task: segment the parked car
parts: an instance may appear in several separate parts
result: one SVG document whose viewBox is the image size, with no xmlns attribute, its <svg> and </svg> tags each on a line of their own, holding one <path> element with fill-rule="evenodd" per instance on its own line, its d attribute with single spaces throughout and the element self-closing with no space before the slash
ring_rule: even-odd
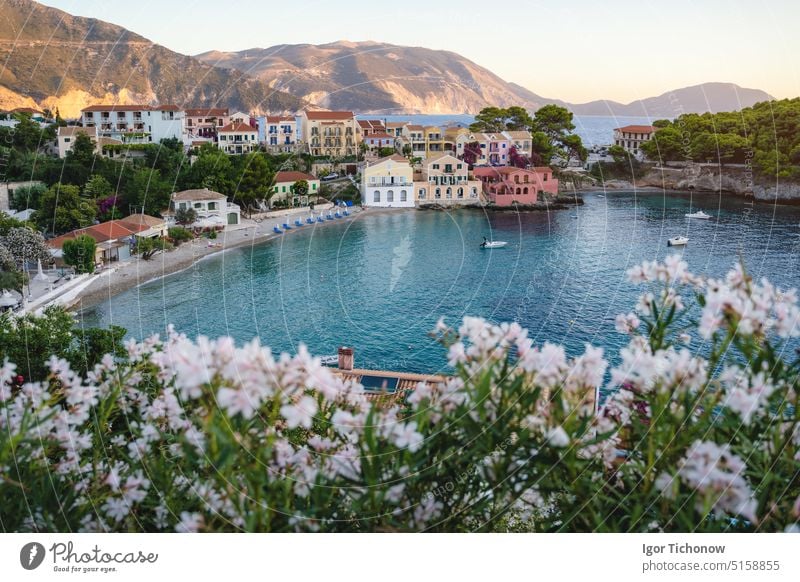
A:
<svg viewBox="0 0 800 582">
<path fill-rule="evenodd" d="M 339 177 L 338 173 L 332 173 L 325 176 L 320 179 L 322 181 L 329 181 L 337 179 Z"/>
</svg>

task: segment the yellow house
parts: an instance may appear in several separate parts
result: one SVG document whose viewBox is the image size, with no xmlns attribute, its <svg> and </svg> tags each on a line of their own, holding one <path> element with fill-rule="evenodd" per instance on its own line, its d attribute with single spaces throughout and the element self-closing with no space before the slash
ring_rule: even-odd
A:
<svg viewBox="0 0 800 582">
<path fill-rule="evenodd" d="M 423 162 L 421 171 L 417 176 L 414 183 L 417 203 L 420 207 L 433 204 L 446 206 L 459 205 L 477 205 L 483 202 L 481 181 L 470 179 L 468 164 L 452 155 L 448 154 L 438 154 L 427 159 Z"/>
<path fill-rule="evenodd" d="M 361 187 L 362 199 L 362 205 L 368 207 L 382 207 L 403 208 L 414 207 L 415 203 L 414 186 L 414 171 L 408 160 L 403 155 L 393 154 L 366 166 L 362 172 L 362 183 Z"/>
<path fill-rule="evenodd" d="M 313 156 L 341 157 L 357 155 L 358 151 L 360 131 L 354 113 L 350 111 L 302 111 L 301 118 L 303 140 L 309 153 Z"/>
</svg>

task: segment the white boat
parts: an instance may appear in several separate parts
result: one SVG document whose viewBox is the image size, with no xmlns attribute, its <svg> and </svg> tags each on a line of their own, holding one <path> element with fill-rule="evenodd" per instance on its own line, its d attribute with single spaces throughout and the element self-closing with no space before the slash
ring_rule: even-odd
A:
<svg viewBox="0 0 800 582">
<path fill-rule="evenodd" d="M 678 236 L 668 239 L 668 246 L 685 246 L 689 241 L 688 237 Z"/>
<path fill-rule="evenodd" d="M 338 355 L 328 355 L 326 356 L 321 356 L 320 361 L 323 365 L 328 366 L 338 366 Z"/>
<path fill-rule="evenodd" d="M 506 246 L 508 242 L 502 241 L 489 241 L 484 236 L 484 241 L 480 245 L 481 248 L 498 248 Z"/>
<path fill-rule="evenodd" d="M 686 219 L 687 218 L 700 219 L 704 219 L 706 220 L 711 218 L 711 215 L 707 214 L 701 210 L 693 213 L 689 213 L 685 214 Z"/>
</svg>

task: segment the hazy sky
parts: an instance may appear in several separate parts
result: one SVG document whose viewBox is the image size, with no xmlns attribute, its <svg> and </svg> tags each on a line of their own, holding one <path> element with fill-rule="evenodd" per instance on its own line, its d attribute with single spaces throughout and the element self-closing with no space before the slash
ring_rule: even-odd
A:
<svg viewBox="0 0 800 582">
<path fill-rule="evenodd" d="M 706 81 L 723 81 L 765 90 L 778 98 L 800 96 L 798 65 L 800 54 L 800 0 L 610 0 L 603 2 L 584 0 L 539 1 L 525 0 L 431 2 L 427 0 L 380 1 L 376 0 L 240 0 L 232 1 L 210 0 L 46 0 L 42 3 L 82 16 L 91 16 L 118 24 L 180 53 L 195 54 L 213 49 L 231 51 L 282 44 L 310 43 L 317 44 L 345 39 L 354 41 L 371 40 L 454 51 L 493 71 L 507 81 L 514 81 L 541 95 L 576 102 L 604 98 L 627 102 Z"/>
</svg>

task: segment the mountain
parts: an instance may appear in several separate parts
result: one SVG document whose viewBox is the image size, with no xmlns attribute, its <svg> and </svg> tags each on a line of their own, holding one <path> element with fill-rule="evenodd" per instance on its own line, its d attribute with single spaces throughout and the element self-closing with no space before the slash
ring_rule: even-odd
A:
<svg viewBox="0 0 800 582">
<path fill-rule="evenodd" d="M 716 82 L 692 86 L 674 90 L 661 95 L 624 104 L 612 101 L 599 100 L 581 104 L 570 104 L 568 108 L 579 115 L 649 116 L 654 119 L 663 118 L 673 118 L 684 113 L 697 113 L 729 111 L 739 110 L 759 102 L 774 100 L 772 96 L 761 90 L 744 88 L 732 83 L 722 83 Z"/>
<path fill-rule="evenodd" d="M 213 67 L 190 57 L 173 52 L 121 27 L 95 19 L 72 16 L 60 10 L 42 5 L 30 0 L 0 0 L 0 109 L 35 105 L 52 109 L 58 108 L 64 117 L 77 117 L 82 108 L 95 103 L 172 103 L 182 106 L 208 106 L 219 105 L 256 112 L 296 111 L 303 103 L 295 97 L 272 89 L 263 82 L 236 71 Z"/>
<path fill-rule="evenodd" d="M 265 81 L 275 88 L 285 91 L 321 107 L 387 114 L 396 113 L 475 113 L 489 104 L 501 106 L 522 105 L 533 109 L 553 101 L 506 82 L 488 70 L 453 52 L 375 42 L 356 42 L 341 41 L 322 45 L 280 45 L 269 48 L 232 52 L 211 51 L 196 56 L 207 64 L 227 69 L 236 69 Z"/>
<path fill-rule="evenodd" d="M 662 95 L 626 104 L 602 100 L 581 104 L 571 104 L 558 99 L 543 97 L 518 84 L 507 82 L 488 70 L 453 52 L 367 41 L 359 42 L 341 41 L 322 45 L 284 45 L 233 52 L 212 51 L 196 55 L 199 60 L 216 67 L 239 70 L 320 107 L 387 114 L 396 113 L 475 113 L 487 105 L 507 106 L 521 105 L 533 110 L 550 103 L 561 105 L 580 115 L 600 115 L 674 117 L 679 114 L 737 110 L 773 98 L 763 91 L 743 88 L 731 83 L 709 83 L 675 90 Z"/>
</svg>

